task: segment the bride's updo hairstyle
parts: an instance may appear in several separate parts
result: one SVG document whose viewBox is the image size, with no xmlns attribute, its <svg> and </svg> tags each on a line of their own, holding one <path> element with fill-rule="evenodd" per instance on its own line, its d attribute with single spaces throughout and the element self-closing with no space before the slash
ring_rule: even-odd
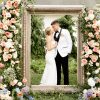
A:
<svg viewBox="0 0 100 100">
<path fill-rule="evenodd" d="M 45 30 L 46 35 L 51 35 L 51 31 L 52 31 L 51 27 L 47 27 Z"/>
</svg>

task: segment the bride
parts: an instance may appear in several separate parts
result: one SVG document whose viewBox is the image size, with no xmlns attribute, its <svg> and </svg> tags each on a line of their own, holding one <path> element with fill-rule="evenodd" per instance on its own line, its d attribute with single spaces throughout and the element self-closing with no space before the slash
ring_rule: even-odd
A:
<svg viewBox="0 0 100 100">
<path fill-rule="evenodd" d="M 45 57 L 46 61 L 46 65 L 44 71 L 40 84 L 41 85 L 57 85 L 57 73 L 55 60 L 56 54 L 57 50 L 56 52 L 57 43 L 54 39 L 54 33 L 53 35 L 54 32 L 52 28 L 53 27 L 47 27 L 45 31 L 46 35 L 46 53 Z"/>
</svg>

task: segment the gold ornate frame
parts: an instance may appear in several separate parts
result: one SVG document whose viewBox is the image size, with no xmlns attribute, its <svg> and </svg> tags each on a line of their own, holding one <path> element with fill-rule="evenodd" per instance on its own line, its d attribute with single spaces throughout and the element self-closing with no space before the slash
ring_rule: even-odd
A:
<svg viewBox="0 0 100 100">
<path fill-rule="evenodd" d="M 24 7 L 23 11 L 22 24 L 22 31 L 23 35 L 22 33 L 23 50 L 23 73 L 24 77 L 26 77 L 28 81 L 27 85 L 31 85 L 31 83 L 30 78 L 31 80 L 30 71 L 31 51 L 31 14 L 78 14 L 76 15 L 80 16 L 82 11 L 83 7 L 82 5 L 33 5 L 35 6 L 31 5 L 27 5 L 27 7 Z M 83 85 L 84 83 L 84 70 L 81 66 L 81 48 L 82 40 L 82 36 L 80 32 L 80 22 L 78 22 L 78 40 L 77 57 L 77 83 L 78 85 L 76 86 L 71 85 L 65 86 L 66 85 L 52 86 L 46 86 L 32 85 L 32 90 L 37 91 L 57 91 L 72 92 L 76 92 L 78 90 L 77 86 L 80 85 Z"/>
</svg>

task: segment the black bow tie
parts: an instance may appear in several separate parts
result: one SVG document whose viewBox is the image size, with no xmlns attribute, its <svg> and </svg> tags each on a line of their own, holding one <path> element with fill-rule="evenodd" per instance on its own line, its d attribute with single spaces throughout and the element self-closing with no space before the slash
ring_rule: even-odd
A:
<svg viewBox="0 0 100 100">
<path fill-rule="evenodd" d="M 58 42 L 61 34 L 62 28 L 59 33 L 59 31 L 56 31 L 54 35 L 54 40 Z M 58 36 L 56 38 L 56 34 L 58 33 Z"/>
</svg>

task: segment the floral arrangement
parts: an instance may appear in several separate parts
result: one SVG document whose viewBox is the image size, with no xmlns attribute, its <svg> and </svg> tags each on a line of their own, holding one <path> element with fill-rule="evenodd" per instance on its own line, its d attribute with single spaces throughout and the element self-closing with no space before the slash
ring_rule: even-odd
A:
<svg viewBox="0 0 100 100">
<path fill-rule="evenodd" d="M 11 100 L 15 99 L 20 100 L 24 100 L 25 98 L 29 100 L 34 100 L 34 99 L 30 94 L 30 89 L 26 84 L 27 80 L 25 78 L 21 81 L 23 82 L 21 82 L 16 79 L 10 82 L 10 86 L 8 87 L 4 84 L 3 83 L 3 78 L 4 77 L 0 76 L 0 100 Z"/>
<path fill-rule="evenodd" d="M 81 62 L 81 66 L 84 67 L 85 71 L 85 75 L 87 83 L 91 88 L 87 90 L 85 88 L 84 93 L 84 98 L 85 100 L 89 100 L 93 98 L 100 98 L 100 12 L 96 10 L 91 10 L 85 9 L 83 12 L 83 13 L 80 19 L 81 25 L 81 31 L 83 35 L 83 40 L 82 53 L 81 51 L 82 56 L 80 57 L 82 57 Z"/>
<path fill-rule="evenodd" d="M 24 99 L 25 98 L 29 100 L 33 100 L 33 98 L 30 94 L 30 89 L 26 84 L 27 81 L 25 77 L 23 80 L 22 80 L 22 76 L 21 59 L 21 47 L 22 49 L 21 42 L 21 26 L 22 28 L 21 19 L 21 0 L 5 0 L 0 6 L 0 100 L 14 100 L 16 98 L 20 100 Z M 21 79 L 22 81 L 21 83 Z"/>
<path fill-rule="evenodd" d="M 8 69 L 12 69 L 15 74 L 16 75 L 12 74 L 16 77 L 14 77 L 8 81 L 8 83 L 15 78 L 19 79 L 20 76 L 21 78 L 21 69 L 20 64 L 21 52 L 20 54 L 21 50 L 21 37 L 20 39 L 21 35 L 21 13 L 20 15 L 21 11 L 21 0 L 7 0 L 7 1 L 2 3 L 1 5 L 0 16 L 0 70 L 4 70 L 0 72 L 3 76 L 3 72 L 6 73 L 8 73 L 6 72 L 10 70 Z M 7 83 L 7 78 L 5 79 L 6 81 Z"/>
</svg>

